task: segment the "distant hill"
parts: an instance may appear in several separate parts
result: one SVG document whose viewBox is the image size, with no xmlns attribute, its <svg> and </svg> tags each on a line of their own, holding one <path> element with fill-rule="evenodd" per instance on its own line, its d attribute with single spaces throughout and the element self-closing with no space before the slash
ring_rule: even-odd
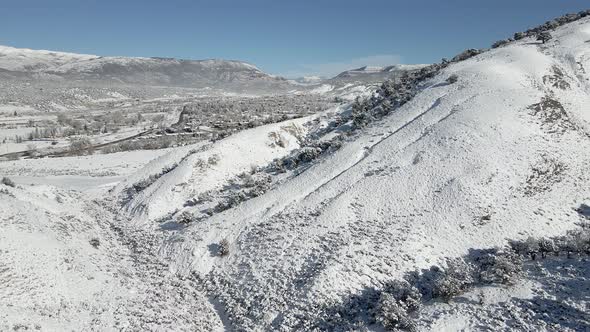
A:
<svg viewBox="0 0 590 332">
<path fill-rule="evenodd" d="M 406 71 L 410 71 L 419 69 L 425 66 L 420 64 L 414 65 L 405 65 L 400 64 L 396 65 L 392 65 L 383 67 L 373 66 L 365 66 L 358 68 L 345 71 L 332 78 L 330 81 L 356 81 L 360 80 L 367 81 L 383 81 Z"/>
</svg>

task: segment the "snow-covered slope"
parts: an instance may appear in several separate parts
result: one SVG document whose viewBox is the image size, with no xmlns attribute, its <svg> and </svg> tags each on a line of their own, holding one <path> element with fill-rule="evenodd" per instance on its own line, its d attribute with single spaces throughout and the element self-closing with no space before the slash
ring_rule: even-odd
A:
<svg viewBox="0 0 590 332">
<path fill-rule="evenodd" d="M 435 264 L 445 257 L 463 255 L 468 249 L 503 245 L 508 238 L 521 238 L 531 235 L 557 235 L 573 227 L 572 210 L 590 196 L 590 149 L 590 87 L 586 71 L 590 64 L 590 20 L 583 19 L 557 29 L 553 40 L 543 45 L 527 38 L 449 66 L 434 78 L 424 83 L 414 99 L 302 173 L 264 194 L 188 227 L 171 238 L 162 249 L 162 255 L 175 262 L 175 270 L 183 272 L 193 271 L 209 281 L 211 295 L 216 293 L 237 329 L 306 329 L 316 326 L 319 312 L 350 295 L 400 277 L 406 272 Z M 223 239 L 230 243 L 230 254 L 224 258 L 212 255 L 211 246 Z M 459 82 L 452 84 L 445 80 L 456 74 Z"/>
<path fill-rule="evenodd" d="M 112 229 L 110 223 L 114 218 L 113 214 L 96 202 L 88 201 L 78 193 L 43 185 L 16 187 L 0 184 L 0 294 L 0 331 L 22 330 L 65 331 L 167 330 L 188 331 L 197 325 L 206 330 L 222 330 L 222 323 L 205 296 L 193 290 L 188 298 L 184 296 L 190 289 L 190 280 L 169 276 L 164 265 L 138 252 L 149 252 L 150 241 L 148 236 L 140 236 L 141 242 L 128 238 L 136 246 L 134 251 L 120 242 L 120 230 Z"/>
<path fill-rule="evenodd" d="M 299 148 L 307 130 L 301 125 L 311 120 L 307 117 L 298 119 L 259 127 L 244 131 L 212 144 L 185 147 L 171 153 L 158 159 L 147 165 L 145 169 L 118 185 L 113 191 L 117 195 L 124 195 L 134 184 L 143 181 L 151 175 L 156 175 L 165 170 L 166 174 L 154 180 L 153 184 L 132 197 L 125 207 L 134 221 L 142 223 L 152 222 L 174 214 L 186 207 L 186 202 L 210 191 L 221 188 L 233 178 L 256 167 L 266 165 L 276 158 L 283 157 L 293 150 Z"/>
</svg>

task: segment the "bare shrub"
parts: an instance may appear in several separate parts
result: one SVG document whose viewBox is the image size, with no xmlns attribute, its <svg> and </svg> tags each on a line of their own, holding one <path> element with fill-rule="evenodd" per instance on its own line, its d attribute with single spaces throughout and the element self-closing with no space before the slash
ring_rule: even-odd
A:
<svg viewBox="0 0 590 332">
<path fill-rule="evenodd" d="M 473 275 L 476 267 L 460 258 L 452 259 L 447 261 L 447 267 L 442 274 L 439 275 L 434 281 L 432 293 L 435 298 L 440 298 L 447 302 L 453 297 L 463 293 L 474 283 Z"/>
<path fill-rule="evenodd" d="M 7 186 L 12 187 L 16 187 L 16 185 L 11 179 L 7 177 L 3 177 L 1 181 L 0 182 L 1 183 Z"/>
</svg>

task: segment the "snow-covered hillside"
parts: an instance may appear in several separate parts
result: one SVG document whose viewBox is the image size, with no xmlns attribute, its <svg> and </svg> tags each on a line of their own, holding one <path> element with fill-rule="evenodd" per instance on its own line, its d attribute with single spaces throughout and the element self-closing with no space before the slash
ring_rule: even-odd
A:
<svg viewBox="0 0 590 332">
<path fill-rule="evenodd" d="M 187 201 L 225 185 L 229 180 L 260 165 L 266 165 L 276 158 L 283 157 L 291 151 L 300 147 L 301 141 L 305 135 L 305 128 L 301 125 L 311 119 L 301 117 L 300 119 L 264 126 L 244 131 L 209 146 L 189 147 L 186 157 L 174 162 L 173 169 L 136 195 L 126 204 L 126 208 L 130 213 L 132 219 L 143 223 L 156 221 L 175 213 L 185 207 Z M 114 192 L 120 195 L 127 189 L 143 179 L 132 177 L 117 186 Z M 165 156 L 154 161 L 153 164 L 160 164 L 162 160 L 178 159 L 178 153 L 174 151 L 171 156 Z M 157 167 L 151 164 L 146 168 L 151 176 L 156 168 L 156 173 L 169 165 Z"/>
<path fill-rule="evenodd" d="M 0 330 L 84 331 L 145 330 L 190 330 L 195 325 L 207 330 L 222 330 L 222 323 L 205 296 L 194 290 L 186 297 L 191 281 L 168 276 L 165 265 L 122 244 L 120 240 L 120 230 L 111 228 L 114 215 L 100 205 L 70 191 L 43 185 L 10 187 L 6 185 L 0 185 L 0 251 Z M 150 252 L 150 238 L 138 234 L 139 242 L 129 239 L 139 251 Z"/>
<path fill-rule="evenodd" d="M 168 240 L 161 251 L 184 274 L 192 270 L 210 283 L 210 293 L 218 295 L 237 329 L 295 329 L 315 326 L 318 311 L 368 287 L 377 287 L 408 272 L 435 264 L 443 258 L 463 255 L 470 249 L 505 245 L 507 239 L 520 239 L 529 236 L 556 235 L 574 227 L 575 218 L 572 209 L 587 201 L 590 194 L 589 176 L 590 90 L 586 70 L 590 65 L 590 21 L 583 19 L 558 29 L 553 40 L 543 45 L 527 38 L 450 66 L 437 76 L 421 85 L 421 90 L 414 99 L 305 171 L 264 194 L 188 227 Z M 230 245 L 230 254 L 222 259 L 212 254 L 211 245 L 226 238 Z M 458 82 L 453 84 L 446 81 L 450 75 L 458 75 Z"/>
</svg>

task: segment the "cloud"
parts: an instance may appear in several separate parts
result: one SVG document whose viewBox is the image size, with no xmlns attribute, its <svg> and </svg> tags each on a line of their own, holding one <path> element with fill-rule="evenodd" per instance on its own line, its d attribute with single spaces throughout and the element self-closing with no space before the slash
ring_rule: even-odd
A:
<svg viewBox="0 0 590 332">
<path fill-rule="evenodd" d="M 344 71 L 365 66 L 385 66 L 397 64 L 400 64 L 402 59 L 400 55 L 374 55 L 353 59 L 348 61 L 311 64 L 303 64 L 299 66 L 299 68 L 282 73 L 281 75 L 285 77 L 292 78 L 311 76 L 332 77 Z"/>
</svg>

